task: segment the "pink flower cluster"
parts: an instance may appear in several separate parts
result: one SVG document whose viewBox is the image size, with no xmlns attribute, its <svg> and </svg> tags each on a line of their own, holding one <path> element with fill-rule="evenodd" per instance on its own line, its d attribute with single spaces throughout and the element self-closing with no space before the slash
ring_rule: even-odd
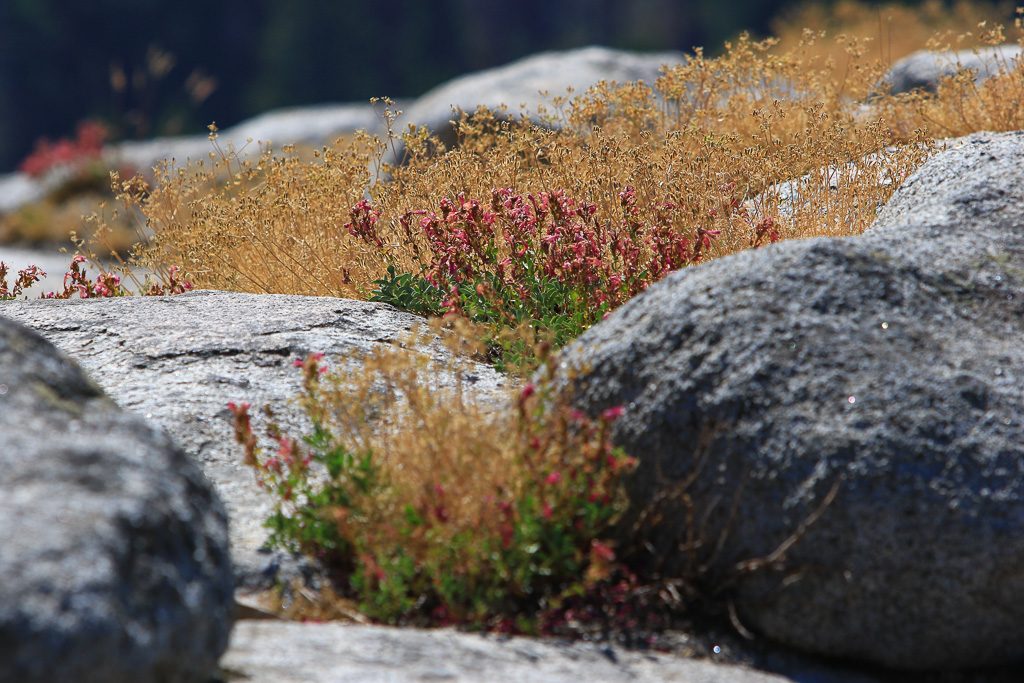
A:
<svg viewBox="0 0 1024 683">
<path fill-rule="evenodd" d="M 95 282 L 90 282 L 79 265 L 87 260 L 81 255 L 75 255 L 71 261 L 70 270 L 65 274 L 63 292 L 51 292 L 44 294 L 42 298 L 53 299 L 69 299 L 76 291 L 81 299 L 123 296 L 128 294 L 127 290 L 121 285 L 121 278 L 111 272 L 105 273 L 101 272 L 97 277 Z"/>
<path fill-rule="evenodd" d="M 44 138 L 37 141 L 32 152 L 19 166 L 19 170 L 33 177 L 39 177 L 58 166 L 79 164 L 92 161 L 100 158 L 107 133 L 103 126 L 93 121 L 83 121 L 78 124 L 75 139 L 62 138 L 54 143 Z"/>
<path fill-rule="evenodd" d="M 350 211 L 350 221 L 343 226 L 350 234 L 376 246 L 381 250 L 384 246 L 376 227 L 381 215 L 380 211 L 373 209 L 369 201 L 364 200 L 357 203 Z"/>
<path fill-rule="evenodd" d="M 171 266 L 168 271 L 168 275 L 166 283 L 157 282 L 152 284 L 146 292 L 147 296 L 158 296 L 180 294 L 193 289 L 193 285 L 189 281 L 180 279 L 177 274 L 179 269 L 178 266 Z"/>
<path fill-rule="evenodd" d="M 399 219 L 407 242 L 421 266 L 423 277 L 448 295 L 445 305 L 452 313 L 462 311 L 458 285 L 476 283 L 476 292 L 499 308 L 509 296 L 531 305 L 538 284 L 559 282 L 579 297 L 578 306 L 593 310 L 616 307 L 671 271 L 702 260 L 719 230 L 685 224 L 678 206 L 668 201 L 653 208 L 654 224 L 643 221 L 634 188 L 627 186 L 619 195 L 623 218 L 598 220 L 596 205 L 574 199 L 561 190 L 524 195 L 509 188 L 493 189 L 489 207 L 460 193 L 455 199 L 441 198 L 438 212 L 425 210 L 411 211 Z M 384 243 L 379 231 L 381 212 L 362 200 L 351 209 L 347 233 L 381 249 Z M 420 242 L 426 241 L 430 259 L 420 259 Z M 495 293 L 488 284 L 493 276 L 503 290 Z"/>
<path fill-rule="evenodd" d="M 111 272 L 99 274 L 94 283 L 88 280 L 80 265 L 86 261 L 85 257 L 79 254 L 74 256 L 64 278 L 62 291 L 42 294 L 40 298 L 49 299 L 69 299 L 77 292 L 80 298 L 94 298 L 126 296 L 130 293 L 123 287 L 121 278 Z M 30 266 L 18 272 L 18 279 L 10 290 L 6 281 L 8 267 L 0 261 L 0 300 L 16 298 L 23 290 L 42 280 L 47 274 L 37 266 Z M 192 284 L 186 280 L 179 279 L 177 275 L 178 267 L 173 265 L 169 270 L 166 283 L 153 283 L 144 294 L 151 296 L 180 294 L 193 289 Z"/>
<path fill-rule="evenodd" d="M 8 300 L 13 299 L 20 295 L 24 289 L 30 287 L 37 282 L 46 277 L 46 273 L 37 266 L 33 265 L 18 271 L 18 278 L 10 289 L 8 289 L 7 278 L 9 267 L 0 260 L 0 300 Z"/>
</svg>

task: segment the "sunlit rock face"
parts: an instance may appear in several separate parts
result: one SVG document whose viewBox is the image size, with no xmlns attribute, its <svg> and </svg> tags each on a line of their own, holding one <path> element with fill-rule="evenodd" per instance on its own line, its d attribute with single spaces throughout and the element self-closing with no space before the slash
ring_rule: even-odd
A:
<svg viewBox="0 0 1024 683">
<path fill-rule="evenodd" d="M 709 585 L 727 585 L 739 619 L 750 629 L 803 650 L 909 669 L 973 667 L 1024 658 L 1024 273 L 1024 134 L 974 135 L 931 159 L 899 189 L 868 232 L 856 238 L 789 241 L 678 271 L 630 302 L 567 347 L 560 370 L 578 408 L 593 414 L 621 404 L 625 413 L 616 426 L 617 441 L 642 462 L 630 492 L 638 512 L 658 499 L 664 521 L 644 534 L 669 573 L 693 572 L 689 519 L 699 523 L 697 556 Z M 753 572 L 755 560 L 776 560 Z M 624 541 L 636 532 L 626 519 Z M 692 477 L 684 498 L 678 489 Z"/>
</svg>

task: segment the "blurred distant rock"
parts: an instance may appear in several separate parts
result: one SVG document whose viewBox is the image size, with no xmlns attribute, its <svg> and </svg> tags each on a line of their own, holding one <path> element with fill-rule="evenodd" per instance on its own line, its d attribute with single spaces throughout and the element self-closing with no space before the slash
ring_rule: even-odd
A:
<svg viewBox="0 0 1024 683">
<path fill-rule="evenodd" d="M 790 678 L 740 667 L 653 652 L 633 651 L 591 643 L 532 638 L 502 638 L 445 629 L 417 629 L 330 623 L 242 622 L 233 634 L 231 646 L 220 666 L 251 683 L 302 683 L 309 681 L 449 681 L 453 683 L 470 683 L 483 680 L 515 682 L 544 681 L 549 683 L 653 681 L 686 681 L 690 683 L 790 683 Z M 858 683 L 855 678 L 831 680 Z"/>
<path fill-rule="evenodd" d="M 452 80 L 439 86 L 418 99 L 406 110 L 404 120 L 416 126 L 425 126 L 450 147 L 455 138 L 450 122 L 453 118 L 452 107 L 473 112 L 480 104 L 495 110 L 505 105 L 510 113 L 517 116 L 528 112 L 535 121 L 539 105 L 550 105 L 551 98 L 566 95 L 566 87 L 572 87 L 575 94 L 581 94 L 601 80 L 623 83 L 640 80 L 652 86 L 660 75 L 661 66 L 685 63 L 687 56 L 681 52 L 636 53 L 595 46 L 564 51 L 539 53 L 500 67 L 472 73 Z"/>
<path fill-rule="evenodd" d="M 223 150 L 230 141 L 238 154 L 245 156 L 259 154 L 260 142 L 272 144 L 275 149 L 294 143 L 316 146 L 332 143 L 336 138 L 351 134 L 360 129 L 377 133 L 384 127 L 370 103 L 348 103 L 344 104 L 327 104 L 276 110 L 259 115 L 218 133 L 218 143 Z M 179 165 L 207 158 L 215 149 L 207 134 L 159 138 L 142 141 L 126 141 L 109 145 L 104 150 L 104 158 L 112 168 L 132 168 L 148 173 L 163 160 L 174 160 Z M 0 215 L 14 211 L 22 206 L 42 199 L 67 179 L 67 168 L 57 168 L 39 179 L 20 172 L 0 175 Z"/>
<path fill-rule="evenodd" d="M 18 172 L 0 176 L 0 214 L 8 213 L 15 210 L 21 206 L 42 199 L 46 193 L 44 185 L 40 182 L 33 179 L 26 174 Z"/>
<path fill-rule="evenodd" d="M 140 170 L 151 169 L 164 160 L 175 160 L 183 165 L 190 160 L 194 161 L 207 158 L 214 149 L 207 134 L 194 136 L 179 136 L 137 141 L 125 141 L 108 146 L 104 151 L 104 157 L 116 165 L 134 168 Z"/>
<path fill-rule="evenodd" d="M 276 145 L 298 143 L 317 145 L 333 142 L 335 137 L 350 134 L 358 130 L 375 131 L 384 125 L 369 103 L 352 103 L 348 104 L 328 104 L 277 110 L 258 115 L 220 133 L 221 138 L 233 141 L 237 147 L 248 139 L 270 141 Z M 383 111 L 383 105 L 378 105 L 378 110 Z"/>
<path fill-rule="evenodd" d="M 984 48 L 955 51 L 935 52 L 924 50 L 916 52 L 896 62 L 885 79 L 886 90 L 894 95 L 919 90 L 935 92 L 942 79 L 954 75 L 962 70 L 970 70 L 976 73 L 976 81 L 980 82 L 998 74 L 1015 68 L 1022 51 L 1021 45 L 1009 44 Z"/>
<path fill-rule="evenodd" d="M 218 142 L 223 150 L 230 141 L 238 153 L 245 155 L 259 154 L 259 143 L 270 143 L 276 150 L 287 144 L 306 144 L 317 146 L 333 143 L 336 138 L 351 134 L 358 130 L 375 132 L 384 126 L 370 103 L 350 103 L 346 104 L 328 104 L 275 110 L 261 114 L 232 127 L 218 132 Z M 104 153 L 112 163 L 131 166 L 140 170 L 150 169 L 161 161 L 172 158 L 179 162 L 207 158 L 214 149 L 208 135 L 165 138 L 143 141 L 128 141 L 109 146 Z"/>
</svg>

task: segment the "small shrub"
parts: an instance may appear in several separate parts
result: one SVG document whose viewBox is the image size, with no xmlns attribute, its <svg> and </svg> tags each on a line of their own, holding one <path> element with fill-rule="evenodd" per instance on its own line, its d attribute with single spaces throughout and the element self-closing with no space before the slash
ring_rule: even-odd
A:
<svg viewBox="0 0 1024 683">
<path fill-rule="evenodd" d="M 517 632 L 538 632 L 545 623 L 557 621 L 556 612 L 606 583 L 618 570 L 613 549 L 601 537 L 624 508 L 620 480 L 635 463 L 609 444 L 609 429 L 619 410 L 611 410 L 593 420 L 566 408 L 551 405 L 541 383 L 522 387 L 511 411 L 487 410 L 460 385 L 466 369 L 458 359 L 441 371 L 425 358 L 410 361 L 409 354 L 391 348 L 371 354 L 354 385 L 349 372 L 328 372 L 319 353 L 297 362 L 303 374 L 302 407 L 312 423 L 312 432 L 303 438 L 282 434 L 272 422 L 268 430 L 278 448 L 266 456 L 258 444 L 247 404 L 232 404 L 237 439 L 245 447 L 245 462 L 256 471 L 258 482 L 274 496 L 277 509 L 268 521 L 274 543 L 318 557 L 332 572 L 340 595 L 356 600 L 362 613 L 379 622 L 410 624 L 461 624 Z M 434 386 L 442 376 L 455 384 Z"/>
<path fill-rule="evenodd" d="M 111 164 L 103 158 L 103 148 L 108 129 L 96 121 L 84 121 L 79 123 L 76 136 L 52 142 L 44 138 L 36 142 L 33 152 L 19 165 L 19 170 L 45 182 L 47 195 L 38 201 L 27 204 L 8 214 L 0 217 L 0 240 L 38 243 L 67 242 L 82 224 L 83 220 L 111 199 Z M 107 232 L 114 235 L 117 248 L 127 248 L 137 240 L 126 225 L 111 223 Z M 126 166 L 118 169 L 118 175 L 135 175 L 134 169 Z"/>
<path fill-rule="evenodd" d="M 1006 105 L 1024 98 L 1024 63 L 996 60 L 999 73 L 979 82 L 975 78 L 976 74 L 957 65 L 959 70 L 941 81 L 935 93 L 913 92 L 882 99 L 878 104 L 878 115 L 886 118 L 891 128 L 904 138 L 909 130 L 925 130 L 937 137 L 957 137 L 979 131 L 1006 131 L 1024 129 L 1024 111 L 1019 107 Z M 941 52 L 1007 44 L 1003 26 L 997 24 L 990 27 L 982 23 L 973 32 L 951 39 L 946 36 L 937 36 L 928 42 L 928 49 Z M 1024 44 L 1024 28 L 1019 9 L 1015 27 L 1018 43 Z"/>
<path fill-rule="evenodd" d="M 845 1 L 829 9 L 809 4 L 776 26 L 781 37 L 757 41 L 744 34 L 726 44 L 721 55 L 711 59 L 700 49 L 687 63 L 668 68 L 655 83 L 599 84 L 586 92 L 553 97 L 549 107 L 536 113 L 548 126 L 487 109 L 457 113 L 459 147 L 450 150 L 422 129 L 399 129 L 400 113 L 385 99 L 386 137 L 362 134 L 316 151 L 312 160 L 301 160 L 291 148 L 245 159 L 218 144 L 214 129 L 212 158 L 186 169 L 165 167 L 151 188 L 142 182 L 117 182 L 125 216 L 137 221 L 140 246 L 131 254 L 136 263 L 163 272 L 175 265 L 198 287 L 239 291 L 381 298 L 416 312 L 436 311 L 455 299 L 431 285 L 422 269 L 430 264 L 423 235 L 409 241 L 407 233 L 423 230 L 416 223 L 448 203 L 457 215 L 463 203 L 476 201 L 488 212 L 495 187 L 525 199 L 560 196 L 596 211 L 588 220 L 612 232 L 623 219 L 618 193 L 633 187 L 638 214 L 632 219 L 651 228 L 668 224 L 657 215 L 669 205 L 673 239 L 690 239 L 700 230 L 721 232 L 700 258 L 710 259 L 777 239 L 858 234 L 872 224 L 877 208 L 930 153 L 934 136 L 1024 127 L 1017 102 L 1024 92 L 1020 68 L 979 85 L 962 75 L 945 83 L 936 96 L 878 97 L 878 83 L 893 60 L 915 48 L 950 46 L 947 31 L 999 18 L 1003 8 L 929 2 L 918 12 Z M 353 208 L 365 199 L 377 217 L 375 242 L 345 230 Z M 991 22 L 959 38 L 956 46 L 980 46 L 1005 40 L 1002 29 Z M 496 306 L 477 300 L 475 281 L 459 281 L 458 302 L 482 311 Z M 787 202 L 780 188 L 798 178 L 800 205 Z M 565 337 L 588 324 L 582 319 L 554 332 Z M 489 282 L 495 296 L 509 303 L 498 282 Z M 542 286 L 532 297 L 548 296 Z"/>
</svg>

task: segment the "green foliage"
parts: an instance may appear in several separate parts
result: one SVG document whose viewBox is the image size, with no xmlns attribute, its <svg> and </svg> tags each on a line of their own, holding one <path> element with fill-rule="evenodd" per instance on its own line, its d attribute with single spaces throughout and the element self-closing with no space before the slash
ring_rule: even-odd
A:
<svg viewBox="0 0 1024 683">
<path fill-rule="evenodd" d="M 439 315 L 443 312 L 444 293 L 424 278 L 415 276 L 410 273 L 397 273 L 394 265 L 388 265 L 386 277 L 373 282 L 378 288 L 367 297 L 369 301 L 386 303 L 408 312 L 423 316 Z"/>
</svg>

